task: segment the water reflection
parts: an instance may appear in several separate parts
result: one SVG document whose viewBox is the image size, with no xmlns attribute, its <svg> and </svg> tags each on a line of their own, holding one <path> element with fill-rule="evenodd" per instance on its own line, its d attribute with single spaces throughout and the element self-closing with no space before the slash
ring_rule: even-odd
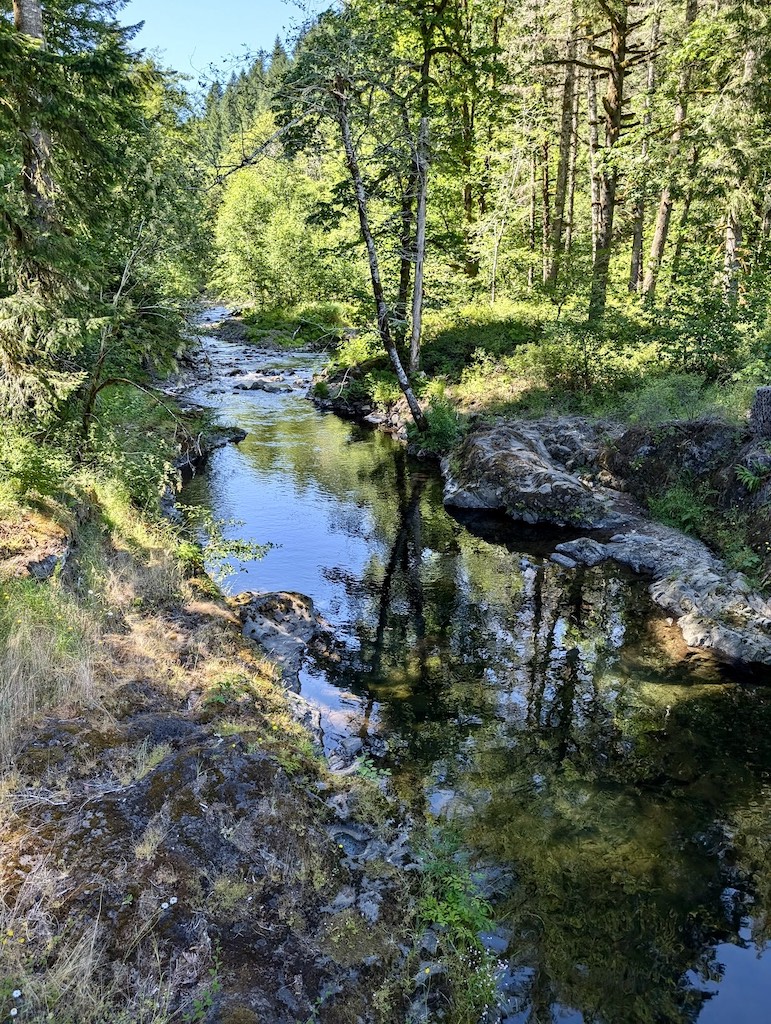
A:
<svg viewBox="0 0 771 1024">
<path fill-rule="evenodd" d="M 408 800 L 452 819 L 485 865 L 506 866 L 496 905 L 510 933 L 512 958 L 502 978 L 506 1021 L 668 1022 L 761 1020 L 771 992 L 771 976 L 764 957 L 769 903 L 771 708 L 767 692 L 725 680 L 710 661 L 686 657 L 676 633 L 650 608 L 644 588 L 618 568 L 563 569 L 547 559 L 557 538 L 488 520 L 459 523 L 443 510 L 438 478 L 381 436 L 317 413 L 299 398 L 248 394 L 226 399 L 222 413 L 252 432 L 242 447 L 217 453 L 207 476 L 192 482 L 186 500 L 208 503 L 217 514 L 246 520 L 245 534 L 282 545 L 236 580 L 235 588 L 296 589 L 311 595 L 345 640 L 346 653 L 338 666 L 307 668 L 302 685 L 328 707 L 328 722 L 388 737 L 394 781 Z"/>
</svg>

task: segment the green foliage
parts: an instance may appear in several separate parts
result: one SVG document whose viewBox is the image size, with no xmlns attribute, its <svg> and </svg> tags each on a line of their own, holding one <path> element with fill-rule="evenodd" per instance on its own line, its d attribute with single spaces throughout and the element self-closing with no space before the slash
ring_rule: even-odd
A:
<svg viewBox="0 0 771 1024">
<path fill-rule="evenodd" d="M 429 398 L 429 403 L 425 413 L 427 424 L 426 430 L 420 433 L 410 425 L 408 431 L 410 438 L 424 449 L 439 454 L 444 454 L 456 444 L 464 430 L 456 408 L 443 392 L 443 388 L 434 388 Z"/>
<path fill-rule="evenodd" d="M 660 495 L 649 497 L 648 502 L 652 515 L 661 522 L 679 529 L 688 534 L 695 535 L 699 534 L 711 516 L 710 492 L 702 488 L 696 488 L 690 482 L 682 481 L 675 484 Z"/>
<path fill-rule="evenodd" d="M 451 930 L 451 941 L 466 945 L 478 945 L 478 933 L 491 925 L 491 907 L 476 891 L 469 872 L 466 854 L 462 853 L 462 840 L 458 833 L 447 826 L 427 837 L 425 846 L 421 851 L 421 879 L 423 883 L 423 892 L 420 904 L 420 916 L 424 925 L 443 924 Z"/>
<path fill-rule="evenodd" d="M 366 364 L 380 355 L 379 345 L 377 337 L 368 331 L 348 335 L 332 354 L 331 365 L 342 369 L 348 369 Z"/>
<path fill-rule="evenodd" d="M 546 323 L 554 315 L 548 304 L 500 301 L 493 305 L 476 303 L 458 308 L 445 308 L 441 311 L 428 310 L 424 320 L 424 342 L 422 360 L 425 371 L 432 375 L 457 374 L 478 354 L 500 357 L 510 354 L 520 345 L 536 342 L 542 337 Z"/>
<path fill-rule="evenodd" d="M 55 496 L 61 492 L 73 467 L 72 455 L 66 443 L 53 443 L 25 433 L 8 425 L 0 426 L 0 498 L 6 503 L 36 495 Z"/>
<path fill-rule="evenodd" d="M 287 308 L 311 301 L 323 303 L 330 295 L 345 297 L 351 293 L 351 281 L 357 278 L 356 264 L 340 233 L 313 222 L 312 216 L 318 204 L 324 201 L 328 186 L 317 173 L 311 173 L 306 161 L 286 158 L 279 148 L 261 161 L 259 167 L 245 169 L 227 181 L 218 213 L 215 232 L 216 264 L 211 283 L 218 292 L 230 298 L 250 302 L 261 308 Z M 276 130 L 269 114 L 259 117 L 250 131 L 250 143 L 256 147 Z"/>
<path fill-rule="evenodd" d="M 218 519 L 208 508 L 201 506 L 183 506 L 181 510 L 183 515 L 186 537 L 179 546 L 179 556 L 186 571 L 191 575 L 200 574 L 204 569 L 216 584 L 222 586 L 229 577 L 239 571 L 239 564 L 262 559 L 275 545 L 269 542 L 261 543 L 238 537 L 238 528 L 244 526 L 243 521 Z"/>
<path fill-rule="evenodd" d="M 738 465 L 735 470 L 737 478 L 750 494 L 754 494 L 761 488 L 771 475 L 771 466 L 756 464 L 751 466 Z"/>
</svg>

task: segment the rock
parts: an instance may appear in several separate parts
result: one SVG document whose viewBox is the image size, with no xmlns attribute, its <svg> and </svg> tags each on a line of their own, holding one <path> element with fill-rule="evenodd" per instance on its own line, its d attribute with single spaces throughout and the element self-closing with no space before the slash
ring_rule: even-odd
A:
<svg viewBox="0 0 771 1024">
<path fill-rule="evenodd" d="M 550 560 L 556 564 L 568 569 L 576 569 L 578 563 L 573 559 L 564 554 L 559 552 L 555 552 L 550 556 Z"/>
<path fill-rule="evenodd" d="M 590 538 L 583 537 L 556 545 L 556 551 L 579 563 L 590 566 L 594 566 L 609 558 L 609 554 L 605 545 Z"/>
<path fill-rule="evenodd" d="M 289 688 L 299 689 L 298 673 L 310 643 L 322 631 L 326 631 L 328 626 L 315 611 L 312 600 L 306 596 L 294 593 L 280 592 L 263 594 L 244 593 L 236 598 L 243 627 L 243 635 L 257 642 L 270 658 L 282 667 L 285 682 Z"/>
<path fill-rule="evenodd" d="M 443 461 L 446 503 L 460 507 L 498 509 L 521 521 L 579 525 L 603 531 L 612 528 L 615 534 L 605 543 L 585 537 L 559 544 L 550 560 L 571 569 L 580 563 L 592 566 L 608 558 L 651 577 L 650 597 L 677 621 L 687 646 L 710 651 L 728 661 L 771 665 L 771 605 L 761 596 L 753 593 L 745 577 L 728 569 L 702 542 L 649 519 L 628 495 L 611 488 L 593 486 L 566 469 L 558 459 L 597 470 L 606 455 L 616 478 L 623 473 L 625 464 L 636 466 L 702 463 L 717 466 L 721 459 L 736 457 L 739 434 L 735 428 L 711 421 L 689 426 L 678 423 L 664 427 L 657 442 L 649 429 L 611 427 L 574 417 L 525 423 L 482 424 L 472 431 L 454 456 Z M 650 486 L 652 469 L 641 470 L 641 486 Z"/>
<path fill-rule="evenodd" d="M 756 437 L 765 438 L 771 438 L 771 386 L 764 386 L 757 389 L 752 405 L 750 415 L 750 424 L 752 432 Z"/>
<path fill-rule="evenodd" d="M 446 968 L 444 964 L 436 961 L 422 961 L 416 974 L 413 979 L 414 984 L 418 987 L 424 986 L 430 983 L 434 978 L 446 974 Z"/>
<path fill-rule="evenodd" d="M 541 522 L 606 529 L 621 520 L 613 508 L 611 499 L 602 488 L 592 488 L 575 474 L 570 472 L 551 454 L 544 435 L 544 420 L 531 423 L 482 424 L 471 431 L 456 453 L 442 462 L 445 484 L 444 499 L 446 505 L 462 508 L 500 510 L 519 520 L 530 523 Z M 578 447 L 579 420 L 552 421 L 549 438 L 558 451 L 574 450 Z M 562 442 L 567 439 L 571 442 L 569 447 Z"/>
</svg>

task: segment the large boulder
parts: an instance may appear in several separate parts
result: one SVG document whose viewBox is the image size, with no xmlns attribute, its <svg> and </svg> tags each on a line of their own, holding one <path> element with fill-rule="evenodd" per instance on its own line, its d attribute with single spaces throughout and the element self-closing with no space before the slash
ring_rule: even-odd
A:
<svg viewBox="0 0 771 1024">
<path fill-rule="evenodd" d="M 616 527 L 624 517 L 614 508 L 612 495 L 577 472 L 579 468 L 592 466 L 601 450 L 600 436 L 605 426 L 576 418 L 565 418 L 561 420 L 489 424 L 482 425 L 471 431 L 457 451 L 442 462 L 445 479 L 444 501 L 450 507 L 504 511 L 513 518 L 529 523 L 548 522 L 558 525 L 604 529 Z"/>
</svg>

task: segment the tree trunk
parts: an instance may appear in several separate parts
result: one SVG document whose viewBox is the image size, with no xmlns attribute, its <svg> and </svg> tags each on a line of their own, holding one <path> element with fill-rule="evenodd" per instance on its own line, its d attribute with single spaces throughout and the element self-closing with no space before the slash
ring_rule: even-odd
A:
<svg viewBox="0 0 771 1024">
<path fill-rule="evenodd" d="M 618 177 L 618 170 L 612 159 L 604 161 L 598 175 L 598 208 L 597 245 L 592 270 L 592 280 L 588 319 L 592 321 L 602 318 L 605 309 L 613 233 Z M 605 114 L 605 153 L 610 154 L 620 139 L 624 97 L 624 83 L 627 67 L 627 21 L 628 9 L 625 2 L 618 6 L 602 5 L 610 21 L 609 64 L 607 85 L 603 103 Z"/>
<path fill-rule="evenodd" d="M 40 41 L 44 44 L 43 12 L 40 0 L 13 0 L 14 25 L 17 31 Z"/>
<path fill-rule="evenodd" d="M 376 247 L 369 218 L 367 193 L 361 173 L 356 150 L 352 135 L 346 97 L 346 83 L 338 81 L 333 94 L 337 104 L 339 125 L 348 169 L 354 188 L 361 231 L 367 252 L 373 296 L 375 303 L 379 336 L 388 356 L 400 387 L 404 394 L 414 420 L 420 430 L 425 430 L 427 425 L 424 415 L 411 387 L 410 381 L 403 367 L 391 333 L 388 307 L 385 299 Z"/>
<path fill-rule="evenodd" d="M 528 271 L 528 288 L 532 289 L 534 284 L 535 272 L 536 228 L 536 187 L 537 159 L 535 151 L 531 155 L 530 203 L 529 214 L 529 238 L 530 260 Z"/>
<path fill-rule="evenodd" d="M 741 248 L 743 235 L 742 227 L 733 201 L 729 207 L 726 219 L 725 234 L 724 267 L 723 289 L 726 300 L 731 306 L 735 306 L 738 298 L 739 254 Z"/>
<path fill-rule="evenodd" d="M 547 280 L 549 261 L 550 227 L 551 217 L 551 192 L 549 158 L 549 145 L 546 141 L 542 147 L 541 178 L 541 215 L 542 257 L 542 281 L 545 285 Z"/>
<path fill-rule="evenodd" d="M 644 299 L 649 302 L 653 301 L 667 240 L 674 200 L 675 177 L 671 174 L 662 191 L 654 231 L 647 270 L 643 281 L 642 292 Z M 675 111 L 674 124 L 670 149 L 670 164 L 673 164 L 680 150 L 687 110 L 688 91 L 690 84 L 690 65 L 686 63 L 681 73 L 678 88 L 678 98 Z M 685 22 L 686 31 L 695 20 L 697 13 L 697 0 L 686 0 Z"/>
<path fill-rule="evenodd" d="M 633 211 L 633 223 L 632 248 L 628 289 L 631 294 L 641 291 L 643 283 L 643 250 L 645 211 L 646 187 L 644 180 L 637 185 L 637 196 Z M 654 11 L 651 29 L 650 46 L 647 67 L 645 111 L 643 117 L 643 129 L 649 128 L 652 118 L 651 108 L 656 82 L 656 71 L 655 58 L 659 43 L 660 25 L 660 11 L 657 7 Z M 644 134 L 641 149 L 642 174 L 646 175 L 649 146 L 648 135 Z"/>
<path fill-rule="evenodd" d="M 590 72 L 587 90 L 587 109 L 589 133 L 589 150 L 591 201 L 592 258 L 596 257 L 599 226 L 599 175 L 598 168 L 599 160 L 598 156 L 599 146 L 599 126 L 597 104 L 597 77 L 595 72 Z"/>
<path fill-rule="evenodd" d="M 50 172 L 50 153 L 51 141 L 49 135 L 34 123 L 27 127 L 22 144 L 23 163 L 22 172 L 22 186 L 31 215 L 39 230 L 45 231 L 53 219 L 53 209 L 52 204 L 53 184 Z M 13 0 L 14 27 L 18 32 L 38 41 L 41 49 L 46 48 L 42 6 L 39 0 Z"/>
<path fill-rule="evenodd" d="M 569 254 L 572 248 L 574 232 L 574 210 L 578 145 L 579 99 L 579 89 L 575 86 L 573 94 L 573 107 L 571 127 L 571 143 L 567 187 L 567 217 L 565 231 L 564 253 Z"/>
<path fill-rule="evenodd" d="M 400 251 L 400 272 L 398 296 L 394 312 L 396 318 L 400 325 L 398 337 L 402 340 L 406 333 L 407 310 L 412 278 L 412 268 L 414 260 L 414 244 L 412 231 L 414 216 L 414 207 L 416 188 L 416 172 L 413 164 L 403 190 L 401 212 Z"/>
<path fill-rule="evenodd" d="M 563 242 L 566 223 L 565 210 L 569 208 L 568 197 L 568 186 L 572 163 L 575 168 L 573 137 L 573 129 L 576 91 L 575 87 L 576 73 L 577 35 L 575 26 L 571 24 L 566 49 L 566 63 L 562 97 L 560 137 L 558 163 L 555 185 L 554 204 L 554 214 L 549 233 L 549 251 L 544 283 L 552 287 L 556 285 L 561 257 L 564 250 Z M 574 17 L 571 11 L 571 23 Z"/>
<path fill-rule="evenodd" d="M 417 188 L 418 192 L 415 254 L 415 276 L 413 290 L 412 315 L 409 367 L 411 373 L 417 372 L 420 367 L 420 346 L 421 342 L 426 236 L 427 195 L 429 167 L 428 153 L 429 149 L 429 121 L 427 116 L 421 117 L 416 155 Z"/>
</svg>

